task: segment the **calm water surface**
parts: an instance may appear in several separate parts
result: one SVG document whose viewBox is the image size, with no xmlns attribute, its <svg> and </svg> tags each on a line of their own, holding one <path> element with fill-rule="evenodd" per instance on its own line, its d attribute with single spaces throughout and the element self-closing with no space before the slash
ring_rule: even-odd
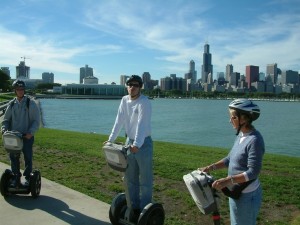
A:
<svg viewBox="0 0 300 225">
<path fill-rule="evenodd" d="M 227 107 L 231 100 L 210 100 L 188 99 L 156 99 L 151 101 L 152 105 L 152 136 L 154 140 L 158 140 L 179 143 L 207 146 L 224 147 L 230 149 L 235 138 L 235 131 L 229 122 L 229 116 Z M 121 100 L 79 100 L 57 99 L 40 99 L 41 103 L 44 123 L 45 127 L 57 129 L 86 132 L 92 132 L 109 135 L 112 128 L 120 101 Z M 254 126 L 261 132 L 265 140 L 266 152 L 300 157 L 299 141 L 300 121 L 300 103 L 296 102 L 283 102 L 255 101 L 261 107 L 261 115 L 259 119 L 254 122 Z M 124 130 L 119 134 L 124 136 Z"/>
</svg>

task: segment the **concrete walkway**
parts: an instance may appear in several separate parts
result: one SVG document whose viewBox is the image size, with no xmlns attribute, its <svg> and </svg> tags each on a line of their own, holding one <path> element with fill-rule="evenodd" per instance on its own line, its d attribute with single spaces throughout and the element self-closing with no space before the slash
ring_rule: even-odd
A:
<svg viewBox="0 0 300 225">
<path fill-rule="evenodd" d="M 0 194 L 0 224 L 3 225 L 50 225 L 63 225 L 67 224 L 76 225 L 107 225 L 111 224 L 108 215 L 110 205 L 68 188 L 46 179 L 42 177 L 42 186 L 40 196 L 34 200 L 29 193 L 29 195 L 17 195 L 9 196 L 5 198 Z M 1 176 L 5 169 L 10 169 L 10 166 L 0 162 L 0 172 Z"/>
</svg>

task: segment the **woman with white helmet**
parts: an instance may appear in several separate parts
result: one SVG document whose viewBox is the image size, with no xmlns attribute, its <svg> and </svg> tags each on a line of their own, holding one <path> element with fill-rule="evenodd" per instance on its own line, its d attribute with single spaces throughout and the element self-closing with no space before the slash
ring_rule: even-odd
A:
<svg viewBox="0 0 300 225">
<path fill-rule="evenodd" d="M 261 206 L 262 198 L 262 189 L 258 177 L 262 167 L 262 162 L 265 149 L 263 138 L 259 131 L 256 130 L 252 124 L 260 115 L 260 109 L 253 101 L 246 99 L 236 99 L 229 104 L 229 110 L 230 122 L 237 133 L 236 132 L 237 137 L 232 148 L 227 157 L 206 167 L 199 169 L 205 172 L 209 172 L 217 169 L 228 168 L 228 176 L 217 180 L 212 184 L 213 188 L 223 191 L 229 198 L 230 215 L 231 225 L 255 225 L 258 214 Z"/>
</svg>

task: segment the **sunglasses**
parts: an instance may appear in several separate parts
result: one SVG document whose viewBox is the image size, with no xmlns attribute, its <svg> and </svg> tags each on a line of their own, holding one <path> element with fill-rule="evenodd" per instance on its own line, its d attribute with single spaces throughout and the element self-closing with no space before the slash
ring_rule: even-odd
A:
<svg viewBox="0 0 300 225">
<path fill-rule="evenodd" d="M 130 83 L 126 86 L 131 87 L 136 87 L 136 88 L 140 87 L 140 85 L 135 83 Z"/>
</svg>

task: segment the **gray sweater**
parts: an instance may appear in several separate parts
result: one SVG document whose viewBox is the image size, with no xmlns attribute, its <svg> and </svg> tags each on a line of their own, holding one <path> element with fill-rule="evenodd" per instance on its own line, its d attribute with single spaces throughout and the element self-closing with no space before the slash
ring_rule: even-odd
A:
<svg viewBox="0 0 300 225">
<path fill-rule="evenodd" d="M 261 134 L 256 130 L 253 131 L 244 135 L 244 137 L 241 136 L 241 134 L 237 137 L 232 148 L 227 157 L 226 156 L 223 160 L 225 164 L 228 168 L 228 175 L 234 175 L 239 174 L 245 172 L 249 180 L 257 179 L 262 167 L 262 161 L 265 150 L 264 140 Z M 245 139 L 240 143 L 241 138 Z"/>
<path fill-rule="evenodd" d="M 27 107 L 27 96 L 24 96 L 20 103 L 16 98 L 13 99 L 14 103 L 12 107 L 11 106 L 11 102 L 10 102 L 8 107 L 6 110 L 3 121 L 2 122 L 2 129 L 9 130 L 17 131 L 23 133 L 21 134 L 25 134 L 29 133 L 33 135 L 38 129 L 40 125 L 40 113 L 39 108 L 34 100 L 30 100 L 29 105 L 29 107 Z"/>
</svg>

